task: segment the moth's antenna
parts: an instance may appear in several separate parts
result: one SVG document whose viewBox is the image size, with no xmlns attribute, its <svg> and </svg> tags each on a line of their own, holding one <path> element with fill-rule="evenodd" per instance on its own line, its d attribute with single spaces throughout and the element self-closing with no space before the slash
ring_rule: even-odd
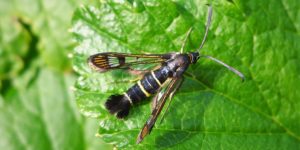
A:
<svg viewBox="0 0 300 150">
<path fill-rule="evenodd" d="M 208 9 L 208 15 L 206 24 L 205 35 L 204 36 L 201 44 L 197 50 L 198 53 L 200 53 L 200 49 L 203 47 L 204 43 L 205 43 L 209 28 L 211 23 L 212 13 L 212 6 L 210 5 Z"/>
<path fill-rule="evenodd" d="M 180 53 L 183 53 L 184 48 L 187 42 L 187 40 L 193 28 L 191 27 L 188 31 L 183 43 L 181 49 L 180 48 Z"/>
<path fill-rule="evenodd" d="M 228 69 L 229 70 L 233 72 L 241 78 L 243 82 L 245 80 L 245 76 L 240 72 L 232 67 L 221 61 L 215 58 L 210 56 L 207 56 L 203 55 L 205 56 L 202 55 L 201 57 L 207 58 L 216 62 L 222 65 Z"/>
</svg>

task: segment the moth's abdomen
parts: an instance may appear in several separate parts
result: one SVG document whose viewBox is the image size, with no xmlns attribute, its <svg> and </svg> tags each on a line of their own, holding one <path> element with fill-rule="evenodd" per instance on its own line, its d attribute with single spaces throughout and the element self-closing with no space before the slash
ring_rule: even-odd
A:
<svg viewBox="0 0 300 150">
<path fill-rule="evenodd" d="M 105 106 L 108 111 L 112 114 L 116 114 L 117 119 L 118 118 L 122 118 L 126 117 L 129 113 L 130 108 L 131 104 L 130 103 L 124 94 L 122 95 L 111 95 L 105 103 Z"/>
<path fill-rule="evenodd" d="M 122 95 L 111 95 L 105 103 L 106 109 L 108 109 L 111 114 L 117 114 L 115 115 L 119 118 L 123 118 L 125 117 L 129 114 L 130 106 L 138 103 L 150 96 L 156 93 L 157 93 L 158 90 L 162 85 L 169 77 L 170 76 L 170 72 L 168 66 L 164 66 L 156 70 L 146 74 L 145 76 L 134 85 L 130 88 Z"/>
<path fill-rule="evenodd" d="M 146 75 L 133 86 L 126 92 L 128 100 L 133 104 L 139 103 L 141 101 L 146 99 L 146 97 L 148 97 L 156 93 L 157 93 L 158 90 L 167 79 L 168 79 L 169 75 L 168 67 L 166 66 L 165 66 L 156 70 L 146 74 Z"/>
</svg>

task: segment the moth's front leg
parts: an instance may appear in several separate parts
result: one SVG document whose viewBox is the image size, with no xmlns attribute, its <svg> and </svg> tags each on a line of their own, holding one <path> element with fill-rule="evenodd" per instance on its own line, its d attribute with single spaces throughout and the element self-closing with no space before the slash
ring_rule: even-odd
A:
<svg viewBox="0 0 300 150">
<path fill-rule="evenodd" d="M 179 67 L 173 75 L 173 77 L 178 78 L 183 76 L 183 75 L 186 71 L 188 67 L 188 65 L 183 65 Z"/>
</svg>

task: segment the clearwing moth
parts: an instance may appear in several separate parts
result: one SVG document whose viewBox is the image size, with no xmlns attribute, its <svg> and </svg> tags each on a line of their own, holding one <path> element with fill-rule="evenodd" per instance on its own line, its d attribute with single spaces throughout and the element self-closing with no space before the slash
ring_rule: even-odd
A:
<svg viewBox="0 0 300 150">
<path fill-rule="evenodd" d="M 153 99 L 153 105 L 152 112 L 149 118 L 146 122 L 138 135 L 136 143 L 140 143 L 151 131 L 169 96 L 170 98 L 169 103 L 171 102 L 172 98 L 171 98 L 180 86 L 183 80 L 183 75 L 188 68 L 190 64 L 195 64 L 201 58 L 207 58 L 216 62 L 222 65 L 239 76 L 244 81 L 244 75 L 240 72 L 232 67 L 217 59 L 209 56 L 199 54 L 205 42 L 211 21 L 212 13 L 212 7 L 209 6 L 205 33 L 202 41 L 198 49 L 194 52 L 182 53 L 189 36 L 192 31 L 192 28 L 189 29 L 180 50 L 178 53 L 156 54 L 132 54 L 108 52 L 103 53 L 99 53 L 92 55 L 88 58 L 88 62 L 91 67 L 98 71 L 103 72 L 115 69 L 132 69 L 131 66 L 141 64 L 146 64 L 159 63 L 159 68 L 152 70 L 145 71 L 144 77 L 122 94 L 111 95 L 105 103 L 106 109 L 112 114 L 116 114 L 116 118 L 123 118 L 128 116 L 131 106 L 136 104 L 144 100 L 152 95 L 156 94 Z M 166 110 L 167 112 L 168 106 Z"/>
</svg>

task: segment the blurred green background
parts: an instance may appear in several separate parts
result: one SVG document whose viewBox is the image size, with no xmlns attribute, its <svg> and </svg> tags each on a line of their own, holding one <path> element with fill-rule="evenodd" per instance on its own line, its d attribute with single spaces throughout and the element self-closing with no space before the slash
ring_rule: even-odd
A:
<svg viewBox="0 0 300 150">
<path fill-rule="evenodd" d="M 37 150 L 58 149 L 112 149 L 112 147 L 104 144 L 100 138 L 94 138 L 98 127 L 96 121 L 84 118 L 78 112 L 71 87 L 72 87 L 76 78 L 76 74 L 72 71 L 70 58 L 67 57 L 74 47 L 71 34 L 67 32 L 70 27 L 72 15 L 75 8 L 80 6 L 83 1 L 75 0 L 0 0 L 0 106 L 0 149 L 4 150 L 33 149 Z"/>
</svg>

